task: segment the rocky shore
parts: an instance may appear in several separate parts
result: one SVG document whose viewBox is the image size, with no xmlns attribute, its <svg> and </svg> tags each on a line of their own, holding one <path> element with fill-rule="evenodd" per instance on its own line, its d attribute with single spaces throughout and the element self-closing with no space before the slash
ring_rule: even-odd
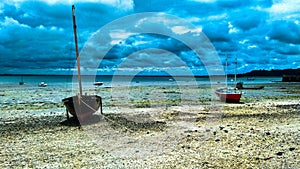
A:
<svg viewBox="0 0 300 169">
<path fill-rule="evenodd" d="M 67 125 L 64 109 L 59 100 L 50 100 L 46 102 L 39 101 L 37 97 L 56 95 L 59 99 L 64 91 L 55 90 L 37 91 L 41 96 L 35 95 L 35 89 L 30 89 L 32 97 L 26 100 L 21 100 L 23 106 L 10 101 L 16 91 L 12 90 L 2 91 L 2 100 L 0 122 L 1 132 L 0 168 L 300 168 L 300 161 L 298 157 L 300 153 L 300 90 L 297 84 L 290 84 L 284 88 L 278 84 L 274 84 L 261 91 L 246 91 L 241 104 L 225 104 L 213 99 L 213 94 L 206 88 L 191 88 L 182 96 L 183 91 L 175 87 L 142 87 L 113 89 L 114 97 L 111 96 L 112 90 L 103 88 L 93 90 L 93 92 L 100 93 L 104 99 L 104 115 L 96 114 L 98 121 L 81 127 Z M 162 93 L 163 97 L 154 97 L 152 93 Z M 129 93 L 128 97 L 121 96 L 124 91 Z M 32 104 L 33 99 L 38 100 Z"/>
</svg>

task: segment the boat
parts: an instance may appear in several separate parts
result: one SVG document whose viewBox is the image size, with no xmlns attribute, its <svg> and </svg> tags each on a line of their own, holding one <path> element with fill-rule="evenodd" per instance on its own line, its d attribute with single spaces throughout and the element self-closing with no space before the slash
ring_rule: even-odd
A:
<svg viewBox="0 0 300 169">
<path fill-rule="evenodd" d="M 21 76 L 21 82 L 20 80 L 19 85 L 24 85 L 25 84 L 23 80 L 23 76 Z"/>
<path fill-rule="evenodd" d="M 62 99 L 62 101 L 65 106 L 67 110 L 67 118 L 69 119 L 69 113 L 74 117 L 78 119 L 80 122 L 84 122 L 96 112 L 99 110 L 100 104 L 101 106 L 101 114 L 102 112 L 102 100 L 100 96 L 94 95 L 78 95 L 74 96 Z"/>
<path fill-rule="evenodd" d="M 226 65 L 225 76 L 226 86 L 225 88 L 221 88 L 216 90 L 215 93 L 220 99 L 221 101 L 229 103 L 239 103 L 240 101 L 241 95 L 242 97 L 242 92 L 240 91 L 236 88 L 228 88 L 227 85 L 227 55 L 226 58 Z M 237 63 L 237 59 L 236 61 L 235 75 L 234 79 L 235 85 L 236 83 L 236 75 Z"/>
<path fill-rule="evenodd" d="M 243 82 L 239 82 L 237 83 L 236 84 L 236 88 L 240 90 L 259 90 L 264 89 L 264 86 L 252 87 L 245 87 L 243 86 Z"/>
<path fill-rule="evenodd" d="M 254 81 L 256 79 L 253 77 L 249 77 L 248 76 L 247 81 Z"/>
<path fill-rule="evenodd" d="M 217 96 L 219 96 L 221 101 L 229 103 L 239 103 L 240 101 L 240 97 L 241 99 L 242 94 L 241 92 L 235 89 L 231 89 L 225 88 L 223 89 L 217 89 L 215 92 Z"/>
<path fill-rule="evenodd" d="M 73 23 L 74 35 L 76 54 L 77 68 L 78 76 L 77 74 L 79 88 L 79 92 L 77 95 L 70 97 L 62 99 L 62 101 L 66 108 L 67 119 L 69 120 L 69 112 L 76 119 L 80 122 L 84 122 L 91 118 L 93 114 L 99 110 L 100 107 L 100 109 L 101 115 L 102 113 L 102 99 L 100 96 L 94 95 L 86 95 L 88 94 L 83 95 L 82 92 L 82 86 L 80 70 L 80 58 L 78 49 L 78 45 L 76 25 L 75 11 L 75 7 L 76 6 L 72 5 L 72 15 Z"/>
<path fill-rule="evenodd" d="M 285 74 L 283 75 L 282 76 L 282 81 L 280 82 L 300 82 L 300 75 L 294 74 L 287 74 L 289 75 Z"/>
<path fill-rule="evenodd" d="M 48 85 L 44 82 L 40 82 L 38 85 L 38 87 L 46 87 Z"/>
<path fill-rule="evenodd" d="M 94 82 L 94 84 L 92 85 L 99 86 L 103 85 L 103 82 Z"/>
</svg>

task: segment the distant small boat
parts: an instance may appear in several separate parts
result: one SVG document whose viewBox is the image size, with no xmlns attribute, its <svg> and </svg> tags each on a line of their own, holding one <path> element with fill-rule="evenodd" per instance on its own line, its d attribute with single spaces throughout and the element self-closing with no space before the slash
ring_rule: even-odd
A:
<svg viewBox="0 0 300 169">
<path fill-rule="evenodd" d="M 99 86 L 103 85 L 103 82 L 94 82 L 94 84 L 92 85 Z"/>
<path fill-rule="evenodd" d="M 252 87 L 243 87 L 243 82 L 239 82 L 236 84 L 236 88 L 242 90 L 242 89 L 247 90 L 257 90 L 264 89 L 264 86 Z"/>
<path fill-rule="evenodd" d="M 227 89 L 228 88 L 224 89 L 219 89 L 215 91 L 216 95 L 219 96 L 221 101 L 224 101 L 228 103 L 239 103 L 240 101 L 240 97 L 241 99 L 242 93 L 240 91 L 232 89 Z"/>
<path fill-rule="evenodd" d="M 37 85 L 40 87 L 46 87 L 48 85 L 44 82 L 42 82 Z"/>
<path fill-rule="evenodd" d="M 285 73 L 282 77 L 282 82 L 300 82 L 300 75 L 295 74 L 293 75 L 285 75 Z"/>
<path fill-rule="evenodd" d="M 21 76 L 21 82 L 20 80 L 19 85 L 24 85 L 25 84 L 23 80 L 23 76 Z"/>
<path fill-rule="evenodd" d="M 248 81 L 254 81 L 256 79 L 252 77 L 248 77 L 247 80 Z"/>
</svg>

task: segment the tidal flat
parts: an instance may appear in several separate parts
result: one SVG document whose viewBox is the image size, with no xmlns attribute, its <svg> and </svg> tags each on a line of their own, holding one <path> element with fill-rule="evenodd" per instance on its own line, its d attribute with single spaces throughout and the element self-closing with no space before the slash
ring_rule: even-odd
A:
<svg viewBox="0 0 300 169">
<path fill-rule="evenodd" d="M 0 168 L 300 168 L 300 161 L 298 157 L 300 153 L 300 90 L 299 83 L 268 83 L 263 90 L 244 90 L 240 104 L 230 104 L 219 102 L 210 85 L 198 86 L 143 86 L 108 88 L 98 88 L 88 89 L 83 92 L 98 94 L 103 98 L 103 114 L 95 113 L 100 120 L 91 124 L 79 126 L 72 126 L 62 124 L 66 119 L 65 109 L 60 100 L 73 94 L 69 90 L 57 88 L 25 88 L 16 87 L 1 89 L 0 121 L 1 133 Z"/>
</svg>

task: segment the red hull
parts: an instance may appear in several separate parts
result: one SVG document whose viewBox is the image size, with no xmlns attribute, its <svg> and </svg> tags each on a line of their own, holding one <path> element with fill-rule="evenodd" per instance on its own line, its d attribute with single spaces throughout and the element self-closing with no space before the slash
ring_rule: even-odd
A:
<svg viewBox="0 0 300 169">
<path fill-rule="evenodd" d="M 242 94 L 240 93 L 230 93 L 219 91 L 214 92 L 219 96 L 221 101 L 229 102 L 232 103 L 236 103 L 240 102 L 240 99 Z"/>
</svg>

